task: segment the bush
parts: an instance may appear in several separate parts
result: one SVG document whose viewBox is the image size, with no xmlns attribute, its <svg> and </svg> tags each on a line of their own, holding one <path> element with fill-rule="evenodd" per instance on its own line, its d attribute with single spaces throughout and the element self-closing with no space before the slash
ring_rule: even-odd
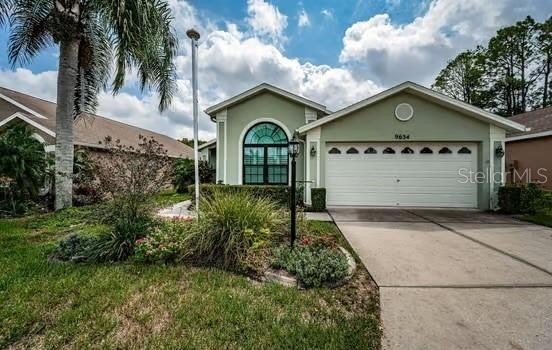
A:
<svg viewBox="0 0 552 350">
<path fill-rule="evenodd" d="M 273 252 L 274 259 L 271 265 L 275 268 L 284 269 L 295 276 L 307 287 L 320 287 L 326 284 L 330 284 L 338 282 L 344 279 L 348 273 L 348 263 L 346 258 L 343 253 L 336 249 L 332 249 L 321 245 L 298 245 L 292 249 L 289 247 L 282 247 L 276 248 Z"/>
<path fill-rule="evenodd" d="M 326 211 L 326 189 L 324 188 L 312 188 L 311 190 L 311 194 L 312 210 L 316 212 Z"/>
<path fill-rule="evenodd" d="M 236 194 L 245 193 L 254 198 L 261 198 L 268 199 L 283 207 L 289 207 L 290 195 L 288 186 L 254 185 L 221 185 L 209 184 L 200 186 L 200 194 L 205 198 L 211 198 L 214 192 L 221 193 Z M 192 184 L 188 188 L 189 193 L 193 195 L 195 193 L 195 189 Z"/>
<path fill-rule="evenodd" d="M 274 202 L 267 198 L 256 197 L 245 191 L 230 192 L 213 190 L 208 197 L 204 197 L 201 203 L 200 221 L 198 229 L 192 236 L 190 241 L 189 250 L 186 255 L 204 262 L 219 264 L 228 269 L 241 271 L 248 268 L 247 263 L 249 255 L 253 250 L 263 248 L 270 240 L 273 235 L 280 233 L 284 230 L 285 215 Z"/>
<path fill-rule="evenodd" d="M 197 225 L 194 221 L 184 220 L 174 220 L 172 221 L 163 223 L 147 236 L 136 241 L 135 254 L 135 260 L 143 262 L 169 262 L 177 260 L 187 249 L 187 239 L 191 236 L 193 231 L 197 229 Z"/>
<path fill-rule="evenodd" d="M 92 244 L 95 243 L 96 239 L 95 237 L 75 234 L 71 234 L 61 241 L 53 253 L 53 257 L 63 261 L 83 261 L 88 259 L 88 252 Z"/>
<path fill-rule="evenodd" d="M 22 125 L 16 125 L 6 129 L 0 136 L 0 210 L 4 210 L 9 211 L 13 216 L 25 212 L 30 201 L 36 201 L 40 191 L 45 181 L 47 163 L 46 156 L 43 145 L 33 137 L 30 129 Z"/>
<path fill-rule="evenodd" d="M 532 214 L 546 207 L 547 203 L 545 193 L 539 185 L 534 183 L 530 183 L 524 186 L 511 185 L 500 187 L 498 192 L 499 200 L 499 206 L 504 213 L 511 214 L 529 213 Z"/>
<path fill-rule="evenodd" d="M 195 176 L 194 161 L 193 159 L 180 159 L 175 162 L 173 170 L 173 178 L 172 183 L 178 193 L 185 193 L 188 186 L 194 183 Z M 214 182 L 214 178 L 215 176 L 214 171 L 209 165 L 207 161 L 200 160 L 198 164 L 199 164 L 199 173 L 200 183 L 210 183 Z"/>
</svg>

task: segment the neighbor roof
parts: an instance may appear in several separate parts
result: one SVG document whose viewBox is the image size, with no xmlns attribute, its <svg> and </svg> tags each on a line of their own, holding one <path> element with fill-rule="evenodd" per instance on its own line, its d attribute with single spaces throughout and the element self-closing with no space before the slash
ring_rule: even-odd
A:
<svg viewBox="0 0 552 350">
<path fill-rule="evenodd" d="M 212 118 L 214 118 L 217 112 L 232 106 L 267 91 L 312 108 L 324 114 L 332 113 L 323 105 L 290 92 L 267 83 L 263 83 L 252 88 L 226 100 L 208 108 L 204 111 Z"/>
<path fill-rule="evenodd" d="M 74 121 L 74 144 L 78 145 L 96 148 L 105 148 L 104 141 L 108 135 L 114 140 L 120 140 L 121 144 L 136 147 L 139 142 L 139 135 L 151 137 L 164 146 L 170 157 L 175 157 L 193 158 L 193 150 L 188 146 L 168 136 L 93 114 L 83 114 Z M 52 102 L 41 99 L 15 91 L 0 87 L 0 98 L 19 107 L 22 111 L 6 117 L 0 121 L 0 125 L 4 124 L 15 118 L 20 119 L 55 138 L 56 112 L 56 104 Z"/>
<path fill-rule="evenodd" d="M 210 148 L 210 146 L 215 145 L 216 145 L 216 139 L 212 139 L 202 144 L 198 147 L 198 150 L 201 150 L 205 148 Z"/>
<path fill-rule="evenodd" d="M 508 141 L 512 141 L 535 138 L 539 137 L 552 136 L 552 107 L 543 108 L 513 116 L 509 119 L 525 125 L 531 129 L 524 132 L 510 133 L 507 139 Z"/>
<path fill-rule="evenodd" d="M 303 126 L 298 129 L 299 133 L 304 133 L 310 130 L 349 114 L 355 111 L 380 101 L 393 95 L 404 91 L 437 103 L 489 123 L 503 128 L 509 131 L 525 131 L 526 129 L 523 125 L 499 116 L 458 100 L 449 97 L 430 89 L 424 87 L 409 81 L 407 81 L 394 87 L 372 96 L 324 117 Z"/>
</svg>

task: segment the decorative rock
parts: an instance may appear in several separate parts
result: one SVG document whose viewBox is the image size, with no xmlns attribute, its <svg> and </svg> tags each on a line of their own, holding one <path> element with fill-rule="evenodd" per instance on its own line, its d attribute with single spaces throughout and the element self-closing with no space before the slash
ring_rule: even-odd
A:
<svg viewBox="0 0 552 350">
<path fill-rule="evenodd" d="M 270 269 L 264 272 L 264 280 L 267 282 L 274 282 L 278 283 L 287 287 L 297 287 L 298 283 L 297 279 L 284 270 L 276 270 Z"/>
</svg>

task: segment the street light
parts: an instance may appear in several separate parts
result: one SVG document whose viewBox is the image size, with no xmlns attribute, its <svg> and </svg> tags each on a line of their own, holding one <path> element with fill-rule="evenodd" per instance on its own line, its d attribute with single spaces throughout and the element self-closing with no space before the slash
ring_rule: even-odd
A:
<svg viewBox="0 0 552 350">
<path fill-rule="evenodd" d="M 193 122 L 194 144 L 194 153 L 195 187 L 195 197 L 196 219 L 199 220 L 199 171 L 198 138 L 198 93 L 197 64 L 197 54 L 198 42 L 200 35 L 193 27 L 186 32 L 187 36 L 191 39 L 192 57 L 192 79 L 193 101 Z"/>
<path fill-rule="evenodd" d="M 291 157 L 291 193 L 290 198 L 291 224 L 291 247 L 293 248 L 296 237 L 296 158 L 299 154 L 300 142 L 297 136 L 296 132 L 291 139 L 288 144 L 288 152 Z"/>
</svg>

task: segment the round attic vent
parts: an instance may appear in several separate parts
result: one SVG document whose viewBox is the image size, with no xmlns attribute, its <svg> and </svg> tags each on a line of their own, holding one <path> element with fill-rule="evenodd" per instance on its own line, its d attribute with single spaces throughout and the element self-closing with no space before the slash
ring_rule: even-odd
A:
<svg viewBox="0 0 552 350">
<path fill-rule="evenodd" d="M 411 105 L 407 103 L 401 103 L 396 106 L 395 111 L 395 115 L 398 120 L 403 121 L 407 121 L 413 118 L 414 113 L 413 109 Z"/>
</svg>

